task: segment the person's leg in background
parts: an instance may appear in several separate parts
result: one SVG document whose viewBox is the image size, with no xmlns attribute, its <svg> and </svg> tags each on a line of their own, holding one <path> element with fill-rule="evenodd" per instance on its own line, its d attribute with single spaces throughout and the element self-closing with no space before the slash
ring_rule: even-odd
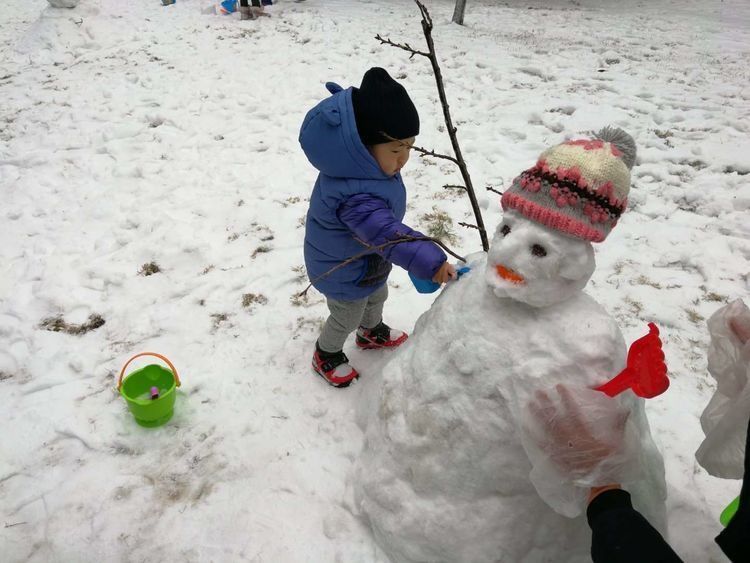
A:
<svg viewBox="0 0 750 563">
<path fill-rule="evenodd" d="M 250 19 L 254 19 L 259 16 L 266 15 L 263 10 L 260 0 L 250 0 L 251 4 L 252 5 L 248 5 L 248 0 L 240 0 L 240 19 L 245 20 Z"/>
</svg>

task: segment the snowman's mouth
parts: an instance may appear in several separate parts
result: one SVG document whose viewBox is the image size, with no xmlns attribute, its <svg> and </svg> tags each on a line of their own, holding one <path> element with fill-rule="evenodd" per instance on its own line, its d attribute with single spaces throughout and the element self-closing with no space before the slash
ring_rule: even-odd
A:
<svg viewBox="0 0 750 563">
<path fill-rule="evenodd" d="M 525 279 L 519 274 L 513 270 L 509 268 L 507 268 L 501 264 L 497 264 L 495 267 L 497 274 L 503 279 L 512 283 L 520 285 L 525 283 Z"/>
</svg>

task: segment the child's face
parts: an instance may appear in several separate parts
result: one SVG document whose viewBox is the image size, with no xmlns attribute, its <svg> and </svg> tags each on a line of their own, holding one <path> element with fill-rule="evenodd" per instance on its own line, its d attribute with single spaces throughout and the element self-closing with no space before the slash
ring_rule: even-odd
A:
<svg viewBox="0 0 750 563">
<path fill-rule="evenodd" d="M 399 172 L 409 160 L 411 148 L 415 141 L 415 137 L 411 137 L 406 139 L 373 145 L 367 147 L 370 152 L 384 173 L 389 176 L 392 176 Z"/>
</svg>

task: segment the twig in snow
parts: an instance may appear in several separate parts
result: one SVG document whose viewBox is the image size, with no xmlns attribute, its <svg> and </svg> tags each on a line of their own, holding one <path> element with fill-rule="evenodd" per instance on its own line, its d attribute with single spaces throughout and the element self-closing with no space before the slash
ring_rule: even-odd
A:
<svg viewBox="0 0 750 563">
<path fill-rule="evenodd" d="M 478 227 L 475 225 L 463 222 L 460 222 L 457 224 L 466 228 L 477 229 L 478 231 Z"/>
<path fill-rule="evenodd" d="M 86 449 L 91 450 L 96 450 L 92 446 L 88 444 L 88 442 L 81 437 L 74 433 L 70 431 L 66 431 L 54 430 L 61 438 L 58 439 L 70 439 L 75 440 L 81 443 Z"/>
<path fill-rule="evenodd" d="M 492 186 L 488 185 L 486 187 L 487 192 L 488 191 L 493 192 L 497 194 L 502 196 L 503 194 L 504 193 L 500 191 L 493 188 Z"/>
<path fill-rule="evenodd" d="M 1 478 L 0 479 L 0 484 L 15 476 L 19 475 L 19 472 L 13 472 Z"/>
</svg>

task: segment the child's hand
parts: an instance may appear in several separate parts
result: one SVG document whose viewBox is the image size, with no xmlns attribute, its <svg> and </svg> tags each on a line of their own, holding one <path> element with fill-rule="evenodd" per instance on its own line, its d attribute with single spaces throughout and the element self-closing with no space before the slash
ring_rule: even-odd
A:
<svg viewBox="0 0 750 563">
<path fill-rule="evenodd" d="M 441 284 L 445 283 L 450 280 L 455 280 L 457 277 L 456 271 L 454 267 L 446 261 L 442 265 L 433 277 L 432 280 L 433 282 Z"/>
</svg>

